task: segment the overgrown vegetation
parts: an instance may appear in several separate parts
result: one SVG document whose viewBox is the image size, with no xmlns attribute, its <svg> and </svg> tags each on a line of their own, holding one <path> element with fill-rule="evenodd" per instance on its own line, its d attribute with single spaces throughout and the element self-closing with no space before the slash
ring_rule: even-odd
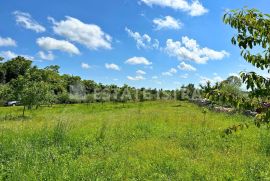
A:
<svg viewBox="0 0 270 181">
<path fill-rule="evenodd" d="M 23 121 L 14 119 L 5 121 L 1 118 L 0 125 L 0 180 L 111 180 L 234 180 L 266 180 L 270 178 L 269 140 L 270 136 L 269 129 L 259 129 L 252 124 L 248 129 L 244 129 L 228 136 L 224 135 L 223 130 L 232 125 L 238 125 L 252 122 L 252 119 L 241 115 L 230 115 L 208 111 L 204 120 L 204 109 L 188 102 L 182 102 L 179 108 L 179 102 L 169 101 L 154 101 L 156 102 L 128 103 L 123 108 L 122 103 L 111 103 L 83 105 L 57 105 L 49 108 L 44 107 L 26 112 L 27 119 Z M 21 111 L 19 107 L 0 108 L 1 115 L 12 113 L 13 117 L 19 116 Z"/>
<path fill-rule="evenodd" d="M 270 73 L 270 68 L 269 64 L 270 56 L 270 38 L 269 34 L 270 28 L 270 14 L 264 14 L 257 10 L 253 9 L 244 8 L 244 9 L 230 11 L 224 15 L 224 22 L 229 25 L 233 28 L 237 30 L 237 35 L 231 39 L 232 44 L 237 45 L 241 50 L 241 55 L 246 61 L 250 63 L 254 66 L 262 70 L 267 70 L 268 73 Z M 254 105 L 258 108 L 260 108 L 260 114 L 257 115 L 256 123 L 257 127 L 264 123 L 269 124 L 270 120 L 270 113 L 269 106 L 261 103 L 269 101 L 270 89 L 270 82 L 269 78 L 261 76 L 254 72 L 242 72 L 241 75 L 242 80 L 247 84 L 247 89 L 252 90 L 249 94 L 249 99 L 234 97 L 238 103 L 246 106 L 249 105 Z"/>
</svg>

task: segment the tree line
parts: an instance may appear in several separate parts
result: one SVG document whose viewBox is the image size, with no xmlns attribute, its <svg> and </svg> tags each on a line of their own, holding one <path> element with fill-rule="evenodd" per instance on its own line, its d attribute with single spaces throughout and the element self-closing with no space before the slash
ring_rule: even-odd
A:
<svg viewBox="0 0 270 181">
<path fill-rule="evenodd" d="M 195 96 L 200 97 L 200 91 L 196 89 L 194 85 L 190 84 L 187 86 L 182 86 L 182 88 L 177 90 L 169 90 L 145 88 L 139 88 L 131 87 L 127 85 L 119 86 L 113 84 L 109 85 L 105 85 L 101 83 L 97 83 L 92 80 L 84 80 L 80 77 L 66 74 L 61 75 L 59 72 L 60 67 L 57 65 L 53 65 L 43 68 L 39 68 L 33 65 L 31 61 L 23 57 L 19 56 L 5 62 L 1 57 L 0 66 L 0 102 L 2 106 L 5 101 L 14 100 L 19 101 L 22 106 L 26 109 L 38 108 L 42 105 L 64 104 L 81 103 L 89 103 L 98 102 L 102 103 L 110 101 L 111 102 L 120 102 L 124 103 L 130 101 L 140 101 L 164 99 L 166 100 L 177 99 L 187 99 Z"/>
</svg>

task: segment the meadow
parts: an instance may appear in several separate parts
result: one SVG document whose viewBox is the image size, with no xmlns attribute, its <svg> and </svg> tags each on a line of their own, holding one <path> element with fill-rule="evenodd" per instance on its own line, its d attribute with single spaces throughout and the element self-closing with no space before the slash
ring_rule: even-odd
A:
<svg viewBox="0 0 270 181">
<path fill-rule="evenodd" d="M 270 132 L 266 127 L 258 128 L 252 124 L 252 119 L 242 115 L 219 113 L 208 111 L 204 117 L 203 108 L 188 102 L 172 101 L 154 101 L 156 102 L 133 103 L 122 104 L 118 103 L 63 105 L 55 105 L 51 107 L 42 107 L 36 110 L 26 111 L 26 118 L 21 118 L 22 107 L 6 107 L 0 108 L 0 180 L 265 180 L 270 179 Z M 224 130 L 233 124 L 248 123 L 249 127 L 229 135 L 224 134 Z"/>
</svg>

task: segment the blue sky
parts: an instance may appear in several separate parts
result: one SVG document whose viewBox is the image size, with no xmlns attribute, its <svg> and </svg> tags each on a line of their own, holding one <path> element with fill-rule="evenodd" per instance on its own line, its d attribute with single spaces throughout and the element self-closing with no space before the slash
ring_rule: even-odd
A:
<svg viewBox="0 0 270 181">
<path fill-rule="evenodd" d="M 254 70 L 252 66 L 247 63 L 241 58 L 239 49 L 231 45 L 230 40 L 235 33 L 229 26 L 223 24 L 222 17 L 226 9 L 234 9 L 246 6 L 258 9 L 265 13 L 270 13 L 268 0 L 222 0 L 215 1 L 211 0 L 190 1 L 186 0 L 116 0 L 112 1 L 98 0 L 87 1 L 83 0 L 59 0 L 55 1 L 43 0 L 30 0 L 24 1 L 10 0 L 0 2 L 0 20 L 2 24 L 0 28 L 0 55 L 7 60 L 17 55 L 23 55 L 33 60 L 35 65 L 42 67 L 50 65 L 60 65 L 60 72 L 81 76 L 84 79 L 89 79 L 106 84 L 113 84 L 122 85 L 126 83 L 132 86 L 171 89 L 179 87 L 183 84 L 192 83 L 199 84 L 206 80 L 219 81 L 242 70 Z"/>
</svg>

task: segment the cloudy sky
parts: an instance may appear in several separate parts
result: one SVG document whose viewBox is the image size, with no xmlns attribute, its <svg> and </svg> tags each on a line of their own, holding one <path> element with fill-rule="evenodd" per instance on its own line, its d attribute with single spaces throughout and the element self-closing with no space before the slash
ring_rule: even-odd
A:
<svg viewBox="0 0 270 181">
<path fill-rule="evenodd" d="M 242 70 L 253 70 L 253 68 L 240 57 L 239 49 L 231 45 L 230 39 L 236 32 L 222 22 L 222 16 L 227 9 L 234 9 L 246 6 L 259 9 L 265 13 L 270 13 L 269 1 L 265 0 L 199 0 L 111 0 L 93 0 L 89 1 L 81 0 L 29 0 L 25 1 L 17 0 L 0 1 L 0 4 L 0 56 L 8 60 L 16 56 L 21 55 L 33 60 L 34 64 L 42 68 L 49 65 L 60 65 L 60 72 L 81 76 L 84 79 L 90 79 L 107 84 L 114 84 L 121 85 L 126 83 L 132 86 L 172 89 L 179 87 L 183 84 L 192 83 L 199 84 L 207 80 L 219 81 Z"/>
</svg>

